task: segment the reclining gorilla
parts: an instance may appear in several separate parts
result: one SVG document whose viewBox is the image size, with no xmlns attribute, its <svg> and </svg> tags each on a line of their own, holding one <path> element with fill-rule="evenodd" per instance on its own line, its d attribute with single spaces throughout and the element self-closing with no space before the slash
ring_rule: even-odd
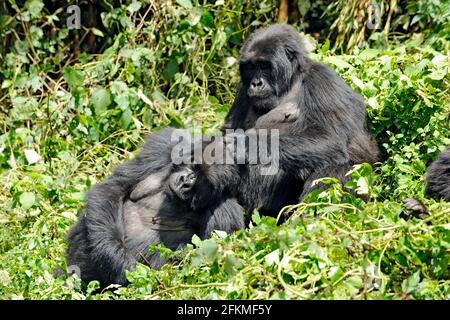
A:
<svg viewBox="0 0 450 320">
<path fill-rule="evenodd" d="M 253 128 L 279 129 L 279 160 L 280 170 L 273 176 L 261 175 L 261 165 L 246 164 L 242 169 L 239 191 L 239 201 L 248 211 L 256 208 L 263 214 L 276 215 L 283 206 L 296 203 L 301 200 L 313 189 L 312 182 L 321 177 L 337 177 L 342 182 L 346 180 L 345 174 L 356 164 L 366 162 L 373 164 L 381 159 L 379 149 L 370 132 L 367 124 L 365 106 L 362 96 L 353 91 L 332 69 L 309 58 L 296 30 L 288 25 L 274 25 L 265 29 L 261 29 L 252 34 L 242 48 L 240 59 L 241 82 L 238 87 L 234 103 L 226 119 L 223 129 L 241 129 L 245 130 Z"/>
<path fill-rule="evenodd" d="M 67 266 L 78 266 L 83 281 L 99 280 L 102 287 L 112 284 L 126 284 L 125 270 L 132 270 L 137 261 L 159 269 L 166 262 L 158 252 L 148 253 L 149 245 L 162 243 L 169 248 L 177 249 L 191 241 L 192 236 L 196 234 L 202 238 L 208 238 L 212 231 L 217 229 L 229 232 L 244 228 L 243 209 L 230 194 L 222 182 L 223 176 L 228 171 L 222 166 L 192 165 L 172 165 L 171 153 L 174 143 L 170 141 L 174 128 L 162 130 L 149 136 L 145 145 L 136 158 L 119 166 L 108 179 L 92 188 L 88 193 L 84 212 L 69 234 L 68 238 L 69 244 L 67 260 Z"/>
</svg>

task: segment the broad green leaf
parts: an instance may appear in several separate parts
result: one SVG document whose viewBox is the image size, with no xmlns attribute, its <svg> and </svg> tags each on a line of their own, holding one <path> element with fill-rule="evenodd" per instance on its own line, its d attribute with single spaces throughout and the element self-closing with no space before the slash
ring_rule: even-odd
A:
<svg viewBox="0 0 450 320">
<path fill-rule="evenodd" d="M 95 114 L 98 115 L 102 113 L 107 110 L 107 108 L 111 103 L 112 101 L 110 91 L 102 87 L 98 87 L 92 94 L 91 97 L 91 101 L 93 105 L 95 110 Z"/>
<path fill-rule="evenodd" d="M 140 1 L 132 1 L 130 5 L 128 5 L 127 10 L 131 13 L 137 12 L 141 8 L 141 4 Z"/>
<path fill-rule="evenodd" d="M 176 0 L 176 3 L 183 7 L 187 9 L 192 9 L 193 7 L 193 6 L 190 0 Z"/>
<path fill-rule="evenodd" d="M 96 28 L 92 28 L 90 29 L 93 34 L 101 37 L 104 37 L 104 35 L 102 31 Z"/>
<path fill-rule="evenodd" d="M 84 77 L 83 72 L 73 67 L 66 67 L 63 72 L 64 78 L 68 85 L 71 91 L 75 91 L 84 84 Z"/>
<path fill-rule="evenodd" d="M 201 17 L 200 21 L 202 24 L 202 25 L 211 29 L 215 28 L 214 19 L 211 13 L 207 11 L 203 11 Z"/>
<path fill-rule="evenodd" d="M 200 238 L 195 234 L 192 237 L 192 241 L 191 239 L 192 244 L 193 244 L 198 247 L 200 246 L 202 242 Z"/>
<path fill-rule="evenodd" d="M 2 84 L 1 88 L 4 89 L 5 89 L 11 86 L 12 84 L 13 83 L 9 80 L 4 80 L 2 83 Z"/>
<path fill-rule="evenodd" d="M 252 221 L 257 225 L 261 222 L 261 218 L 258 212 L 254 212 L 252 215 Z"/>
<path fill-rule="evenodd" d="M 224 269 L 227 274 L 231 275 L 235 274 L 236 270 L 242 267 L 242 263 L 236 258 L 234 254 L 230 253 L 228 254 L 226 254 L 225 259 L 224 265 Z"/>
<path fill-rule="evenodd" d="M 274 264 L 278 265 L 280 262 L 280 254 L 279 249 L 277 249 L 273 251 L 265 256 L 265 260 L 266 264 L 270 266 L 270 265 Z"/>
<path fill-rule="evenodd" d="M 35 151 L 31 149 L 24 149 L 24 153 L 27 160 L 28 164 L 33 164 L 37 162 L 41 159 L 41 156 Z"/>
<path fill-rule="evenodd" d="M 25 8 L 26 8 L 29 10 L 31 17 L 37 17 L 44 7 L 44 5 L 43 0 L 27 0 L 25 4 Z"/>
<path fill-rule="evenodd" d="M 365 177 L 360 177 L 357 182 L 358 189 L 357 187 L 356 191 L 359 193 L 357 194 L 368 194 L 369 192 L 369 186 Z"/>
<path fill-rule="evenodd" d="M 363 88 L 364 90 L 364 84 L 360 79 L 355 76 L 353 76 L 351 77 L 354 84 L 362 90 Z"/>
<path fill-rule="evenodd" d="M 326 57 L 326 61 L 332 64 L 341 69 L 353 68 L 352 66 L 340 57 L 336 56 Z"/>
<path fill-rule="evenodd" d="M 123 129 L 127 129 L 132 120 L 132 114 L 131 110 L 127 108 L 122 114 L 120 120 L 120 124 Z"/>
<path fill-rule="evenodd" d="M 35 201 L 35 194 L 31 192 L 26 192 L 22 193 L 19 199 L 19 200 L 21 204 L 24 209 L 28 209 L 32 207 L 34 205 Z"/>
<path fill-rule="evenodd" d="M 407 294 L 409 294 L 415 291 L 420 281 L 420 271 L 417 271 L 409 277 L 403 281 L 402 286 L 403 292 Z"/>
</svg>

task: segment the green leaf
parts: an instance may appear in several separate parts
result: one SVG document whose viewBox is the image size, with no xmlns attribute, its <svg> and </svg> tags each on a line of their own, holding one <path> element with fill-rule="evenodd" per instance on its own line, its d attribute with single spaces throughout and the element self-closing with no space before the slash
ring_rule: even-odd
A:
<svg viewBox="0 0 450 320">
<path fill-rule="evenodd" d="M 351 77 L 354 84 L 361 89 L 364 89 L 364 84 L 360 79 L 355 76 L 353 76 Z"/>
<path fill-rule="evenodd" d="M 218 249 L 218 246 L 216 242 L 212 239 L 209 239 L 203 242 L 200 250 L 206 257 L 209 261 L 213 261 L 216 257 Z"/>
<path fill-rule="evenodd" d="M 153 111 L 150 109 L 146 109 L 142 117 L 142 121 L 145 126 L 149 128 L 150 128 L 153 126 L 154 122 L 154 118 Z"/>
<path fill-rule="evenodd" d="M 98 115 L 102 113 L 107 110 L 107 107 L 111 104 L 112 100 L 110 92 L 106 89 L 102 87 L 99 87 L 92 93 L 91 100 L 95 110 L 95 114 Z"/>
<path fill-rule="evenodd" d="M 30 13 L 31 17 L 37 17 L 44 7 L 44 4 L 42 0 L 27 0 L 26 4 L 25 2 L 25 7 Z"/>
<path fill-rule="evenodd" d="M 132 113 L 130 109 L 126 109 L 122 114 L 119 123 L 120 121 L 120 125 L 123 129 L 127 129 L 132 120 Z"/>
<path fill-rule="evenodd" d="M 331 267 L 328 273 L 328 278 L 329 276 L 330 280 L 334 282 L 340 279 L 344 273 L 341 267 L 337 266 L 332 266 L 334 267 Z"/>
<path fill-rule="evenodd" d="M 279 249 L 277 249 L 273 251 L 265 256 L 265 261 L 268 266 L 269 264 L 269 266 L 274 264 L 277 265 L 280 263 L 280 254 Z"/>
<path fill-rule="evenodd" d="M 201 17 L 200 21 L 202 25 L 211 29 L 214 29 L 215 26 L 214 19 L 211 13 L 207 11 L 203 11 Z"/>
<path fill-rule="evenodd" d="M 11 86 L 12 84 L 13 83 L 9 80 L 4 80 L 2 83 L 1 88 L 4 89 L 5 89 Z"/>
<path fill-rule="evenodd" d="M 408 294 L 414 292 L 417 288 L 418 285 L 420 281 L 420 271 L 416 271 L 416 272 L 402 282 L 402 289 L 404 293 Z"/>
<path fill-rule="evenodd" d="M 340 57 L 336 56 L 330 56 L 332 57 L 327 57 L 326 60 L 328 62 L 335 65 L 337 67 L 341 69 L 353 68 L 352 66 Z"/>
<path fill-rule="evenodd" d="M 242 263 L 236 258 L 234 254 L 230 253 L 225 256 L 224 269 L 227 274 L 232 275 L 236 273 L 236 270 L 241 268 L 242 267 Z"/>
<path fill-rule="evenodd" d="M 167 80 L 173 80 L 174 77 L 177 72 L 179 71 L 179 67 L 177 62 L 175 59 L 171 59 L 167 65 L 165 71 L 165 75 Z"/>
<path fill-rule="evenodd" d="M 27 160 L 28 164 L 33 164 L 37 162 L 41 159 L 41 156 L 35 151 L 31 149 L 24 149 L 24 153 Z"/>
<path fill-rule="evenodd" d="M 128 4 L 127 10 L 132 13 L 137 12 L 141 7 L 141 3 L 138 1 L 132 1 L 132 2 L 129 6 Z"/>
<path fill-rule="evenodd" d="M 252 215 L 252 221 L 257 225 L 261 222 L 261 218 L 258 212 L 254 212 Z"/>
<path fill-rule="evenodd" d="M 311 4 L 309 0 L 301 0 L 303 1 L 298 1 L 298 6 L 301 16 L 304 17 L 307 13 L 311 7 Z"/>
<path fill-rule="evenodd" d="M 104 35 L 102 31 L 96 28 L 91 28 L 90 31 L 95 35 L 102 37 L 104 37 Z"/>
<path fill-rule="evenodd" d="M 176 0 L 176 3 L 183 7 L 187 9 L 192 9 L 193 7 L 193 6 L 190 0 Z"/>
<path fill-rule="evenodd" d="M 325 43 L 324 43 L 320 49 L 320 51 L 324 54 L 328 51 L 330 46 L 330 42 L 329 39 L 326 39 Z"/>
<path fill-rule="evenodd" d="M 195 233 L 192 237 L 192 241 L 191 239 L 192 244 L 193 244 L 198 247 L 201 245 L 202 241 Z"/>
<path fill-rule="evenodd" d="M 357 181 L 357 186 L 358 186 L 356 190 L 358 194 L 368 194 L 369 192 L 369 187 L 367 179 L 364 177 L 360 177 Z"/>
<path fill-rule="evenodd" d="M 28 209 L 32 207 L 34 205 L 35 201 L 35 194 L 31 192 L 26 192 L 22 193 L 19 199 L 19 200 L 21 204 L 24 209 Z"/>
<path fill-rule="evenodd" d="M 63 72 L 63 74 L 64 78 L 68 85 L 71 91 L 75 91 L 79 89 L 78 88 L 82 86 L 84 82 L 84 77 L 83 73 L 79 70 L 73 67 L 66 67 Z"/>
</svg>

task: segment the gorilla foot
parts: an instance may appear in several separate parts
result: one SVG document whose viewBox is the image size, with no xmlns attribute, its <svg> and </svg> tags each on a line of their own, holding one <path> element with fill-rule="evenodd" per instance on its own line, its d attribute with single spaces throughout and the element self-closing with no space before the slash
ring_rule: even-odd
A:
<svg viewBox="0 0 450 320">
<path fill-rule="evenodd" d="M 409 220 L 411 216 L 412 216 L 419 219 L 424 219 L 428 217 L 429 215 L 425 206 L 420 200 L 413 198 L 408 198 L 403 200 L 404 205 L 406 209 L 410 211 L 410 213 L 403 213 L 402 212 L 401 217 L 406 220 Z"/>
</svg>

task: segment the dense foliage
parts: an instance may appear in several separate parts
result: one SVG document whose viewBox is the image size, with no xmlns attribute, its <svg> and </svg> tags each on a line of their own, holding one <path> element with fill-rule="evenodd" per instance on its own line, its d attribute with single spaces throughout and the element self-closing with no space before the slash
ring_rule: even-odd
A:
<svg viewBox="0 0 450 320">
<path fill-rule="evenodd" d="M 0 297 L 33 299 L 212 298 L 242 299 L 269 298 L 346 299 L 450 299 L 450 205 L 424 196 L 424 174 L 428 163 L 450 144 L 450 85 L 448 44 L 450 9 L 448 1 L 408 0 L 408 6 L 402 6 L 403 1 L 378 1 L 392 7 L 382 7 L 382 28 L 368 31 L 359 25 L 345 22 L 359 16 L 352 11 L 354 1 L 299 1 L 297 20 L 290 21 L 301 30 L 311 34 L 323 27 L 316 39 L 305 34 L 313 58 L 330 65 L 357 91 L 364 95 L 373 132 L 386 154 L 386 161 L 373 168 L 366 164 L 356 167 L 349 187 L 371 197 L 367 203 L 345 192 L 334 179 L 323 179 L 331 185 L 328 191 L 313 193 L 305 202 L 285 209 L 292 216 L 280 225 L 276 219 L 254 214 L 251 228 L 228 236 L 219 232 L 210 240 L 193 239 L 193 244 L 181 252 L 172 253 L 160 248 L 175 261 L 158 272 L 141 265 L 129 275 L 131 286 L 95 294 L 96 281 L 85 289 L 77 277 L 54 279 L 53 268 L 64 268 L 65 236 L 83 205 L 84 194 L 88 188 L 108 175 L 112 168 L 133 155 L 146 133 L 168 125 L 214 130 L 220 125 L 231 103 L 238 79 L 237 56 L 243 41 L 254 29 L 277 21 L 277 1 L 251 1 L 100 1 L 98 7 L 79 1 L 83 13 L 82 30 L 69 30 L 66 24 L 68 1 L 46 0 L 8 1 L 0 3 L 0 178 Z M 431 215 L 424 220 L 409 218 L 401 203 L 405 197 L 419 197 L 428 207 Z M 407 21 L 403 35 L 399 36 L 401 21 Z M 319 15 L 323 22 L 319 27 L 315 21 Z M 361 37 L 347 42 L 353 33 Z M 353 28 L 338 28 L 345 23 Z"/>
</svg>

